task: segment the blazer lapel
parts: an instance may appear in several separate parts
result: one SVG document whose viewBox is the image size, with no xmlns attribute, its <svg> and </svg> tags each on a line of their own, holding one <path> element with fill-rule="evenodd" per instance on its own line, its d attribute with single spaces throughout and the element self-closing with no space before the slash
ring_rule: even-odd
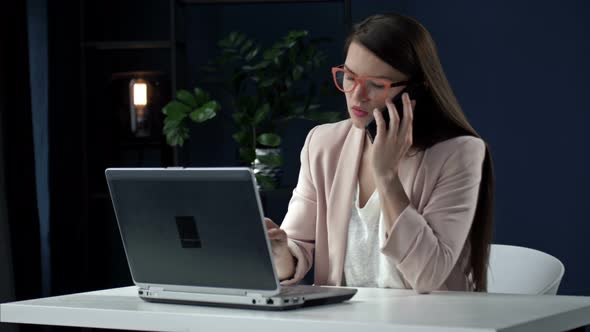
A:
<svg viewBox="0 0 590 332">
<path fill-rule="evenodd" d="M 362 154 L 362 150 L 365 137 L 365 131 L 357 128 L 352 125 L 344 142 L 334 175 L 333 184 L 329 196 L 327 210 L 327 229 L 329 256 L 329 269 L 328 284 L 333 285 L 341 285 L 342 281 L 343 266 L 348 236 L 348 229 L 351 213 L 353 194 L 356 188 L 359 166 Z"/>
</svg>

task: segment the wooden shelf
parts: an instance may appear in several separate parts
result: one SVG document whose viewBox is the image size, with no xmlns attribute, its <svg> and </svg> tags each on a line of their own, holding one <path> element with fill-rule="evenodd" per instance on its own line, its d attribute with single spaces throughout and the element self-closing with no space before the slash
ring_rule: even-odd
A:
<svg viewBox="0 0 590 332">
<path fill-rule="evenodd" d="M 340 2 L 343 0 L 180 0 L 180 3 L 187 4 L 253 4 L 257 3 L 262 4 L 262 3 L 266 4 L 271 3 L 295 3 L 316 2 L 314 3 L 323 2 Z"/>
<path fill-rule="evenodd" d="M 140 141 L 137 142 L 123 141 L 119 143 L 119 147 L 123 149 L 135 149 L 152 148 L 156 148 L 165 147 L 164 143 L 151 141 L 142 142 Z"/>
<path fill-rule="evenodd" d="M 159 41 L 91 41 L 83 42 L 80 46 L 87 48 L 91 48 L 99 50 L 127 50 L 150 49 L 169 49 L 173 47 L 173 43 L 167 40 L 161 40 Z M 184 43 L 180 42 L 176 42 L 177 47 L 184 45 Z"/>
</svg>

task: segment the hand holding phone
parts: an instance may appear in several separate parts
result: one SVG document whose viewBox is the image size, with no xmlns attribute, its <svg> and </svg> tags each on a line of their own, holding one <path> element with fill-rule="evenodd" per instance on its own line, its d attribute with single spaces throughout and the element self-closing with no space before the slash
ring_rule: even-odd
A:
<svg viewBox="0 0 590 332">
<path fill-rule="evenodd" d="M 424 96 L 424 86 L 420 83 L 410 83 L 400 92 L 393 97 L 392 102 L 395 106 L 399 117 L 401 121 L 403 114 L 403 104 L 402 97 L 403 93 L 408 93 L 411 100 L 415 100 L 419 103 L 419 99 Z M 366 131 L 370 140 L 372 144 L 377 134 L 377 125 L 374 118 L 366 126 Z M 389 112 L 386 106 L 380 110 L 381 112 L 387 129 L 389 129 L 389 123 L 390 121 Z"/>
</svg>

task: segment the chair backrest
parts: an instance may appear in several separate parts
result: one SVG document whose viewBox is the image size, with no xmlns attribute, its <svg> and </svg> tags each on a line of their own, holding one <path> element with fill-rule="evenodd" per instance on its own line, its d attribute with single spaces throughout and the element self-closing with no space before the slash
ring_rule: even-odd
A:
<svg viewBox="0 0 590 332">
<path fill-rule="evenodd" d="M 491 247 L 488 272 L 488 293 L 528 294 L 536 295 L 547 294 L 555 295 L 557 291 L 565 270 L 564 265 L 556 258 L 546 253 L 533 249 L 523 247 L 506 245 L 493 244 Z"/>
</svg>

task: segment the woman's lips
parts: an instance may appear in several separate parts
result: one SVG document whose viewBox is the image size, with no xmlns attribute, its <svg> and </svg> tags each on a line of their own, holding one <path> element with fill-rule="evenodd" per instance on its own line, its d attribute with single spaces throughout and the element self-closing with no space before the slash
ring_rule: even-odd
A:
<svg viewBox="0 0 590 332">
<path fill-rule="evenodd" d="M 358 117 L 364 117 L 368 116 L 369 113 L 364 111 L 360 108 L 356 107 L 353 107 L 352 110 L 354 115 Z"/>
</svg>

